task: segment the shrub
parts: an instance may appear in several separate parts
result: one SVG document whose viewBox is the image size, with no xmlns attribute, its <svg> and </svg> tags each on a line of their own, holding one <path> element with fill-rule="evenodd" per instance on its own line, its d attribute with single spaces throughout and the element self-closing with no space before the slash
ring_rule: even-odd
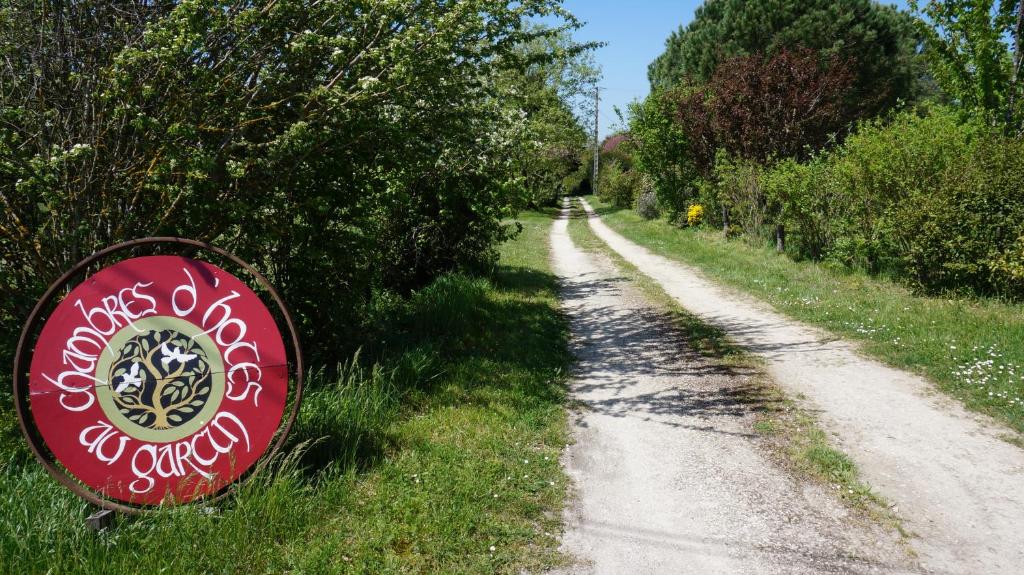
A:
<svg viewBox="0 0 1024 575">
<path fill-rule="evenodd" d="M 718 155 L 715 167 L 715 186 L 717 198 L 729 215 L 730 225 L 736 227 L 750 243 L 761 243 L 765 238 L 765 228 L 770 217 L 768 199 L 764 190 L 762 176 L 764 168 L 756 162 L 732 157 L 723 152 Z"/>
<path fill-rule="evenodd" d="M 838 148 L 831 153 L 818 155 L 803 163 L 784 160 L 766 174 L 763 181 L 768 199 L 778 212 L 776 221 L 786 226 L 790 252 L 802 257 L 833 260 L 841 264 L 876 272 L 885 270 L 901 276 L 907 273 L 901 256 L 907 245 L 894 236 L 892 227 L 904 218 L 896 214 L 900 205 L 916 206 L 916 198 L 942 187 L 947 170 L 966 161 L 970 141 L 977 128 L 969 124 L 961 124 L 953 112 L 942 107 L 917 113 L 910 111 L 899 113 L 887 122 L 879 120 L 864 123 Z"/>
<path fill-rule="evenodd" d="M 791 159 L 780 163 L 766 173 L 762 180 L 766 196 L 778 209 L 774 222 L 785 226 L 790 254 L 818 260 L 827 254 L 835 255 L 829 251 L 837 245 L 836 233 L 841 221 L 849 207 L 845 202 L 846 198 L 837 196 L 841 189 L 830 181 L 832 174 L 828 156 L 818 156 L 803 164 Z"/>
<path fill-rule="evenodd" d="M 1021 262 L 1021 238 L 1024 234 L 1024 141 L 1003 137 L 996 128 L 971 142 L 969 153 L 958 163 L 946 168 L 939 186 L 929 190 L 919 190 L 907 201 L 891 209 L 891 225 L 885 230 L 889 244 L 900 250 L 891 257 L 898 257 L 907 276 L 919 287 L 929 292 L 962 291 L 1018 297 L 1024 296 L 1024 285 L 1018 281 Z"/>
<path fill-rule="evenodd" d="M 448 270 L 486 267 L 494 258 L 493 246 L 514 232 L 505 221 L 530 199 L 531 188 L 551 191 L 572 166 L 570 149 L 547 149 L 544 163 L 535 161 L 547 143 L 583 140 L 569 107 L 553 108 L 564 88 L 533 72 L 542 64 L 563 69 L 578 45 L 529 54 L 522 47 L 559 33 L 522 25 L 534 16 L 564 16 L 555 0 L 444 2 L 397 0 L 366 10 L 366 2 L 290 0 L 256 4 L 225 1 L 112 3 L 90 0 L 49 5 L 18 0 L 0 11 L 0 172 L 0 341 L 0 356 L 9 357 L 8 341 L 43 287 L 79 258 L 114 242 L 145 235 L 179 235 L 213 242 L 233 251 L 266 272 L 296 313 L 310 353 L 334 356 L 359 343 L 361 310 L 380 289 L 408 293 Z M 565 127 L 564 138 L 550 135 Z"/>
<path fill-rule="evenodd" d="M 1024 297 L 1024 168 L 1024 141 L 1003 136 L 999 129 L 972 122 L 962 123 L 952 110 L 935 107 L 922 113 L 902 112 L 888 122 L 876 121 L 865 123 L 836 150 L 801 163 L 792 160 L 779 163 L 758 177 L 751 168 L 735 162 L 721 162 L 719 188 L 735 206 L 748 206 L 747 211 L 739 210 L 746 232 L 756 225 L 761 215 L 786 226 L 789 252 L 799 256 L 829 260 L 875 273 L 885 272 L 927 293 L 958 292 Z M 759 187 L 765 211 L 759 212 L 748 207 L 757 204 Z"/>
<path fill-rule="evenodd" d="M 632 207 L 637 196 L 637 190 L 639 183 L 639 175 L 634 171 L 624 169 L 620 160 L 610 160 L 601 167 L 598 179 L 598 193 L 602 200 L 620 208 L 627 209 Z"/>
<path fill-rule="evenodd" d="M 685 211 L 688 200 L 693 193 L 693 184 L 698 175 L 696 159 L 699 155 L 699 149 L 691 145 L 691 136 L 687 132 L 687 124 L 677 120 L 679 103 L 690 97 L 688 90 L 678 89 L 667 92 L 653 92 L 642 102 L 635 102 L 629 105 L 629 126 L 634 164 L 637 170 L 651 179 L 659 204 L 669 212 L 669 218 L 673 220 Z"/>
<path fill-rule="evenodd" d="M 660 215 L 660 211 L 657 204 L 657 195 L 651 190 L 642 192 L 638 197 L 636 204 L 636 212 L 643 218 L 647 220 L 657 219 Z"/>
<path fill-rule="evenodd" d="M 713 105 L 716 100 L 715 96 L 709 87 L 691 86 L 690 87 L 678 89 L 671 92 L 675 122 L 681 127 L 685 135 L 688 154 L 694 171 L 691 177 L 710 177 L 713 172 L 716 154 L 720 145 Z"/>
<path fill-rule="evenodd" d="M 603 149 L 600 153 L 600 162 L 601 166 L 612 163 L 616 163 L 625 172 L 631 171 L 634 167 L 634 158 L 635 150 L 633 144 L 629 139 L 625 139 L 610 149 Z"/>
<path fill-rule="evenodd" d="M 854 118 L 857 111 L 847 103 L 846 95 L 854 80 L 849 62 L 836 56 L 823 61 L 816 51 L 805 49 L 783 49 L 769 58 L 758 54 L 732 58 L 717 69 L 709 85 L 714 97 L 709 103 L 713 113 L 714 132 L 719 145 L 733 155 L 764 162 L 774 158 L 804 157 L 808 151 L 824 147 L 836 133 Z"/>
<path fill-rule="evenodd" d="M 705 225 L 717 228 L 721 228 L 723 224 L 722 216 L 723 206 L 716 184 L 714 180 L 701 178 L 697 180 L 695 184 L 696 192 L 695 196 L 696 202 L 704 207 L 704 211 L 703 216 Z"/>
<path fill-rule="evenodd" d="M 690 206 L 687 213 L 687 225 L 692 226 L 696 226 L 701 224 L 704 216 L 704 209 L 702 205 L 698 204 L 695 204 Z"/>
<path fill-rule="evenodd" d="M 1024 236 L 1021 236 L 1010 246 L 989 260 L 988 264 L 994 289 L 999 293 L 1010 295 L 1019 295 L 1024 284 Z"/>
</svg>

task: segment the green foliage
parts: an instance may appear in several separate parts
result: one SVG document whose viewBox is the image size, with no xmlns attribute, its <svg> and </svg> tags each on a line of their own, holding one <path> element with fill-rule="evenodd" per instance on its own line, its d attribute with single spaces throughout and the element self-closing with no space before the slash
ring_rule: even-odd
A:
<svg viewBox="0 0 1024 575">
<path fill-rule="evenodd" d="M 652 176 L 661 203 L 674 221 L 694 200 L 704 206 L 707 223 L 741 233 L 754 245 L 764 244 L 775 232 L 785 232 L 787 252 L 799 258 L 824 259 L 840 265 L 889 274 L 929 293 L 954 291 L 1024 297 L 1024 235 L 1020 140 L 1000 133 L 1018 133 L 1022 123 L 1021 36 L 1024 31 L 1024 5 L 1018 0 L 931 0 L 918 10 L 917 31 L 912 16 L 867 0 L 746 2 L 739 0 L 708 0 L 698 10 L 694 20 L 669 38 L 665 53 L 649 67 L 653 95 L 630 108 L 630 127 L 636 147 L 635 162 L 640 172 Z M 847 126 L 916 96 L 930 80 L 945 90 L 951 106 L 908 110 L 861 122 L 849 136 Z M 924 78 L 916 49 L 920 36 L 933 78 Z"/>
<path fill-rule="evenodd" d="M 651 188 L 649 180 L 638 170 L 635 164 L 635 147 L 632 136 L 628 134 L 616 134 L 622 138 L 609 144 L 607 139 L 600 154 L 599 169 L 597 192 L 606 201 L 623 208 L 631 208 L 643 190 Z"/>
<path fill-rule="evenodd" d="M 652 191 L 642 191 L 637 198 L 635 207 L 637 214 L 646 220 L 650 220 L 657 219 L 660 215 L 660 211 L 656 194 Z"/>
<path fill-rule="evenodd" d="M 453 270 L 494 269 L 495 245 L 519 231 L 511 216 L 529 203 L 539 203 L 573 167 L 582 136 L 569 98 L 577 86 L 573 68 L 587 48 L 566 43 L 564 31 L 525 26 L 531 17 L 561 15 L 557 0 L 385 1 L 153 2 L 12 2 L 0 5 L 0 363 L 10 365 L 16 333 L 34 301 L 70 264 L 112 242 L 148 235 L 181 235 L 212 242 L 238 254 L 266 273 L 296 313 L 305 349 L 314 365 L 330 365 L 362 346 L 388 369 L 351 368 L 335 383 L 327 373 L 312 382 L 294 437 L 307 443 L 301 460 L 249 485 L 215 518 L 196 510 L 168 511 L 97 537 L 81 524 L 88 509 L 34 465 L 17 428 L 5 369 L 0 384 L 0 572 L 236 572 L 244 556 L 244 570 L 274 572 L 532 571 L 550 563 L 554 541 L 532 541 L 533 526 L 550 522 L 541 512 L 557 508 L 563 490 L 532 470 L 534 481 L 501 486 L 508 499 L 483 501 L 472 494 L 513 473 L 506 462 L 525 459 L 510 441 L 563 444 L 559 370 L 565 362 L 563 331 L 544 261 L 522 257 L 515 274 L 499 267 L 503 287 L 463 276 L 437 281 Z M 407 490 L 416 472 L 444 478 L 423 490 Z M 547 479 L 560 478 L 554 453 Z M 405 427 L 412 412 L 423 429 Z M 492 556 L 484 535 L 502 548 Z"/>
<path fill-rule="evenodd" d="M 634 169 L 634 163 L 635 149 L 630 136 L 625 137 L 627 138 L 614 145 L 608 145 L 603 148 L 600 153 L 600 164 L 611 163 L 617 163 L 625 172 Z"/>
<path fill-rule="evenodd" d="M 624 166 L 624 162 L 619 159 L 611 159 L 603 163 L 599 171 L 598 184 L 598 193 L 603 200 L 617 207 L 624 208 L 631 208 L 637 196 L 639 183 L 639 173 Z"/>
<path fill-rule="evenodd" d="M 706 179 L 702 178 L 696 182 L 696 188 L 697 192 L 693 203 L 703 206 L 703 221 L 704 225 L 720 229 L 724 227 L 723 214 L 724 203 L 720 197 L 718 187 L 713 176 Z"/>
<path fill-rule="evenodd" d="M 116 241 L 147 235 L 179 235 L 212 242 L 233 251 L 265 272 L 297 313 L 309 350 L 326 361 L 355 347 L 373 293 L 407 293 L 454 269 L 478 269 L 494 264 L 494 246 L 516 231 L 504 222 L 522 206 L 545 202 L 574 165 L 583 137 L 567 99 L 588 75 L 577 59 L 588 47 L 571 44 L 562 30 L 526 26 L 528 19 L 550 16 L 576 26 L 555 0 L 390 1 L 386 2 L 282 0 L 254 4 L 220 0 L 192 0 L 178 3 L 36 2 L 14 0 L 0 12 L 0 158 L 0 346 L 8 346 L 14 330 L 44 286 L 79 258 Z"/>
<path fill-rule="evenodd" d="M 889 122 L 875 121 L 863 124 L 834 154 L 818 156 L 804 165 L 783 163 L 768 176 L 766 185 L 770 194 L 782 208 L 781 221 L 786 224 L 792 250 L 801 256 L 815 258 L 825 257 L 849 266 L 858 267 L 874 272 L 885 271 L 901 276 L 907 273 L 902 258 L 909 244 L 897 238 L 895 227 L 907 217 L 898 210 L 918 210 L 920 201 L 944 188 L 947 175 L 958 170 L 969 154 L 969 145 L 978 127 L 959 122 L 955 113 L 946 108 L 934 108 L 921 115 L 908 111 L 897 115 Z"/>
<path fill-rule="evenodd" d="M 693 151 L 684 126 L 675 120 L 680 100 L 689 96 L 688 90 L 676 89 L 668 91 L 654 91 L 643 102 L 634 102 L 629 105 L 629 131 L 633 148 L 633 161 L 639 171 L 651 178 L 659 204 L 667 210 L 672 220 L 685 211 L 688 199 L 693 196 L 693 185 L 699 174 L 693 158 Z"/>
<path fill-rule="evenodd" d="M 917 43 L 911 17 L 892 8 L 870 0 L 777 0 L 754 2 L 743 0 L 707 0 L 697 11 L 693 20 L 685 27 L 672 34 L 666 43 L 666 51 L 648 67 L 652 90 L 668 88 L 689 81 L 707 82 L 722 62 L 730 57 L 760 53 L 771 55 L 783 48 L 805 47 L 818 51 L 824 56 L 855 60 L 856 82 L 848 97 L 868 115 L 891 106 L 901 99 L 912 99 L 916 90 L 914 58 Z"/>
<path fill-rule="evenodd" d="M 588 163 L 579 153 L 588 147 L 589 137 L 583 126 L 582 116 L 588 116 L 592 93 L 600 74 L 590 50 L 599 44 L 578 44 L 572 40 L 567 30 L 560 30 L 555 33 L 544 35 L 520 47 L 515 54 L 521 61 L 526 71 L 514 70 L 507 78 L 509 93 L 519 95 L 522 101 L 521 106 L 528 118 L 524 136 L 533 144 L 533 157 L 522 165 L 522 184 L 525 188 L 527 204 L 534 207 L 554 205 L 559 197 L 572 193 L 580 184 L 578 176 Z"/>
<path fill-rule="evenodd" d="M 927 290 L 971 291 L 1017 298 L 1024 296 L 1024 284 L 1017 281 L 1020 258 L 1020 242 L 1024 234 L 1024 141 L 1006 139 L 993 130 L 971 142 L 967 154 L 944 173 L 938 188 L 911 197 L 909 202 L 899 204 L 893 211 L 890 245 L 897 248 L 901 266 L 916 284 Z"/>
<path fill-rule="evenodd" d="M 978 122 L 961 123 L 955 110 L 935 107 L 921 116 L 911 111 L 898 114 L 888 123 L 876 121 L 865 124 L 832 154 L 821 155 L 802 165 L 794 161 L 781 162 L 760 178 L 770 203 L 778 207 L 777 221 L 786 225 L 790 251 L 797 256 L 828 259 L 849 266 L 891 274 L 928 293 L 967 291 L 1020 298 L 1024 293 L 1020 283 L 1021 239 L 1024 235 L 1024 142 L 1004 136 L 1000 130 Z"/>
<path fill-rule="evenodd" d="M 821 258 L 826 249 L 834 247 L 836 240 L 834 233 L 837 222 L 844 221 L 845 212 L 852 207 L 839 202 L 843 199 L 831 194 L 841 189 L 828 179 L 831 175 L 820 156 L 806 163 L 800 163 L 791 159 L 782 162 L 766 173 L 762 183 L 766 194 L 779 208 L 777 221 L 786 227 L 789 252 L 800 257 Z M 830 253 L 830 257 L 836 257 L 835 253 Z"/>
<path fill-rule="evenodd" d="M 716 160 L 713 184 L 718 206 L 726 209 L 729 215 L 731 230 L 745 235 L 748 240 L 755 243 L 763 242 L 767 236 L 766 227 L 771 216 L 769 203 L 763 184 L 763 167 L 755 161 L 737 158 L 721 152 Z"/>
<path fill-rule="evenodd" d="M 501 262 L 492 281 L 453 273 L 443 276 L 380 315 L 387 325 L 384 360 L 377 367 L 355 359 L 335 375 L 314 372 L 285 456 L 245 483 L 235 494 L 213 508 L 194 506 L 162 509 L 142 517 L 120 517 L 115 527 L 96 534 L 85 526 L 84 518 L 94 510 L 48 476 L 34 461 L 28 463 L 0 448 L 0 572 L 92 574 L 148 572 L 203 573 L 498 573 L 544 572 L 560 565 L 557 540 L 542 533 L 558 533 L 566 484 L 558 456 L 569 437 L 563 408 L 568 329 L 558 307 L 556 278 L 550 273 L 547 249 L 541 249 L 552 219 L 538 214 L 525 214 L 521 239 L 501 246 Z"/>
<path fill-rule="evenodd" d="M 581 193 L 591 193 L 592 151 L 592 144 L 591 149 L 577 155 L 576 170 L 570 173 L 563 178 L 561 185 L 561 189 L 565 191 L 568 195 L 577 195 Z"/>
<path fill-rule="evenodd" d="M 910 245 L 895 236 L 893 229 L 906 219 L 898 210 L 911 210 L 928 196 L 946 189 L 947 177 L 961 168 L 969 156 L 969 146 L 978 128 L 972 124 L 962 124 L 950 109 L 934 108 L 921 115 L 910 112 L 898 114 L 889 124 L 877 121 L 865 125 L 850 139 L 830 162 L 836 167 L 822 176 L 822 181 L 830 183 L 833 191 L 824 193 L 843 208 L 833 216 L 835 244 L 831 257 L 846 264 L 865 268 L 870 271 L 888 271 L 902 277 L 907 273 L 900 260 Z M 907 229 L 911 236 L 916 232 Z"/>
<path fill-rule="evenodd" d="M 926 55 L 932 74 L 938 83 L 953 100 L 967 112 L 984 114 L 988 119 L 1006 123 L 1013 129 L 1020 129 L 1024 111 L 1022 99 L 1022 85 L 1019 81 L 1021 61 L 1021 36 L 1024 32 L 1024 7 L 1019 0 L 927 0 L 922 7 L 916 0 L 910 4 L 919 15 L 918 26 L 927 43 Z M 1007 38 L 1012 39 L 1012 44 L 1007 44 Z"/>
<path fill-rule="evenodd" d="M 583 165 L 579 160 L 579 150 L 585 148 L 588 143 L 586 132 L 566 105 L 552 93 L 548 92 L 548 102 L 532 116 L 528 128 L 530 137 L 543 144 L 538 147 L 533 161 L 524 164 L 522 170 L 522 183 L 526 193 L 526 206 L 535 207 L 555 205 L 557 199 L 572 192 L 578 184 L 576 177 Z"/>
</svg>

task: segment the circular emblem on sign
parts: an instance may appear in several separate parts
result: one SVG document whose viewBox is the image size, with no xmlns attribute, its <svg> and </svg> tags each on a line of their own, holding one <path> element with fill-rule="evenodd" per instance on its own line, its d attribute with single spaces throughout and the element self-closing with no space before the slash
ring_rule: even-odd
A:
<svg viewBox="0 0 1024 575">
<path fill-rule="evenodd" d="M 97 398 L 106 416 L 127 434 L 142 440 L 161 442 L 174 441 L 195 433 L 216 414 L 224 396 L 225 384 L 223 361 L 214 341 L 195 325 L 176 318 L 155 317 L 142 319 L 122 329 L 113 337 L 108 345 L 115 350 L 115 354 L 101 354 L 96 373 L 105 376 L 108 385 L 97 387 Z"/>
<path fill-rule="evenodd" d="M 131 506 L 181 503 L 219 492 L 250 470 L 268 449 L 282 425 L 289 394 L 289 368 L 284 342 L 273 317 L 258 296 L 241 279 L 210 263 L 185 257 L 161 255 L 128 259 L 106 267 L 73 288 L 52 311 L 37 338 L 28 373 L 27 393 L 31 424 L 61 467 L 103 502 Z M 53 473 L 57 467 L 43 461 Z"/>
</svg>

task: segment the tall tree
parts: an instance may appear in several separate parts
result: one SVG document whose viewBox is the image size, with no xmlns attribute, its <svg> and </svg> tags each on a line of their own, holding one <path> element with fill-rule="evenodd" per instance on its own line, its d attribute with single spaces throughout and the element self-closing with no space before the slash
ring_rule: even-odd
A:
<svg viewBox="0 0 1024 575">
<path fill-rule="evenodd" d="M 668 90 L 652 92 L 645 100 L 631 103 L 628 109 L 630 141 L 632 145 L 632 158 L 636 169 L 650 177 L 661 207 L 667 209 L 671 219 L 675 219 L 687 209 L 689 200 L 696 194 L 694 184 L 702 174 L 701 169 L 707 167 L 707 149 L 713 156 L 714 144 L 710 128 L 710 117 L 701 91 L 695 88 L 680 86 Z"/>
<path fill-rule="evenodd" d="M 544 17 L 564 23 L 563 30 L 579 25 L 555 0 L 192 0 L 188 2 L 123 0 L 6 0 L 0 4 L 0 361 L 5 359 L 12 332 L 44 287 L 83 255 L 120 240 L 147 235 L 181 235 L 214 242 L 261 266 L 291 304 L 313 349 L 331 361 L 361 337 L 357 327 L 374 292 L 415 290 L 447 270 L 485 265 L 494 260 L 493 246 L 513 233 L 508 220 L 525 201 L 527 178 L 542 179 L 528 159 L 549 134 L 532 125 L 571 126 L 564 114 L 549 122 L 539 121 L 565 89 L 535 107 L 511 78 L 531 75 L 521 47 L 533 43 L 551 68 L 574 47 L 546 54 L 558 30 L 531 28 L 528 23 Z"/>
<path fill-rule="evenodd" d="M 847 63 L 835 55 L 826 63 L 821 63 L 815 53 L 808 49 L 784 49 L 770 57 L 758 55 L 733 57 L 716 71 L 709 85 L 715 96 L 710 103 L 717 143 L 729 153 L 764 163 L 776 158 L 803 158 L 810 153 L 825 146 L 836 132 L 851 121 L 853 113 L 846 105 L 843 97 L 853 79 Z"/>
<path fill-rule="evenodd" d="M 540 36 L 519 46 L 509 58 L 517 62 L 505 75 L 506 97 L 511 98 L 527 115 L 525 143 L 522 147 L 522 181 L 526 192 L 525 203 L 534 206 L 553 204 L 560 195 L 570 192 L 578 184 L 582 153 L 589 147 L 589 126 L 593 113 L 593 94 L 600 76 L 600 69 L 593 59 L 593 51 L 600 43 L 578 43 L 572 39 L 570 28 L 547 30 L 540 26 L 533 28 Z"/>
<path fill-rule="evenodd" d="M 988 114 L 991 119 L 1003 121 L 1014 129 L 1020 129 L 1022 120 L 1022 93 L 1020 77 L 1022 59 L 1021 44 L 1024 31 L 1024 4 L 1019 0 L 930 0 L 923 4 L 912 0 L 911 5 L 920 18 L 918 23 L 927 44 L 926 56 L 934 77 L 955 103 L 970 111 Z"/>
<path fill-rule="evenodd" d="M 870 0 L 707 0 L 697 11 L 693 21 L 670 36 L 666 43 L 666 51 L 649 66 L 649 79 L 653 88 L 666 88 L 690 81 L 704 82 L 711 78 L 721 63 L 732 57 L 763 53 L 770 56 L 785 48 L 808 48 L 820 52 L 824 61 L 835 56 L 852 62 L 855 77 L 848 97 L 869 115 L 895 104 L 899 99 L 913 99 L 916 89 L 915 55 L 918 42 L 911 16 Z"/>
</svg>

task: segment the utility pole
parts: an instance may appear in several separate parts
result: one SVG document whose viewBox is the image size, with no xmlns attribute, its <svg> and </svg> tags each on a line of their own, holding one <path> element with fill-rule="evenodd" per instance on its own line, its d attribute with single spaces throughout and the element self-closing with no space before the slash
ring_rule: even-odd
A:
<svg viewBox="0 0 1024 575">
<path fill-rule="evenodd" d="M 1024 63 L 1024 54 L 1022 54 L 1022 35 L 1024 35 L 1024 2 L 1021 2 L 1018 8 L 1016 24 L 1013 35 L 1013 65 L 1009 89 L 1009 99 L 1006 111 L 1006 121 L 1008 126 L 1012 129 L 1017 129 L 1019 134 L 1021 126 L 1013 124 L 1019 119 L 1015 117 L 1015 97 L 1018 90 L 1017 86 L 1020 79 L 1020 74 L 1022 63 Z"/>
<path fill-rule="evenodd" d="M 594 147 L 593 166 L 592 185 L 592 191 L 596 197 L 598 190 L 599 158 L 600 147 L 599 139 L 599 87 L 595 85 L 595 96 L 594 127 L 593 137 Z"/>
</svg>

